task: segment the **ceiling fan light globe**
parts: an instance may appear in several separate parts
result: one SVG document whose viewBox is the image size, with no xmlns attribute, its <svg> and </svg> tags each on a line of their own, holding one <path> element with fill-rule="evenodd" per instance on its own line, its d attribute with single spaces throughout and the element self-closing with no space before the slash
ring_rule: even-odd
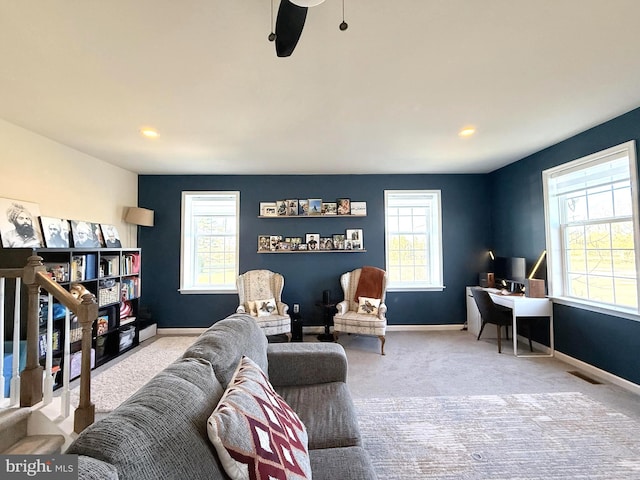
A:
<svg viewBox="0 0 640 480">
<path fill-rule="evenodd" d="M 288 0 L 292 3 L 298 6 L 303 7 L 311 7 L 316 6 L 324 2 L 326 0 Z"/>
</svg>

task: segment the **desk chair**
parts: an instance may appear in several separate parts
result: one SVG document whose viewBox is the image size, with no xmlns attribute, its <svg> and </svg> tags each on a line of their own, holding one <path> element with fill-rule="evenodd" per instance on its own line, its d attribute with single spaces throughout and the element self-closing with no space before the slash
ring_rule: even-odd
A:
<svg viewBox="0 0 640 480">
<path fill-rule="evenodd" d="M 511 309 L 494 303 L 488 292 L 481 288 L 476 287 L 471 289 L 474 300 L 479 310 L 482 320 L 482 324 L 477 339 L 478 341 L 486 324 L 495 324 L 497 328 L 498 351 L 501 353 L 501 327 L 504 326 L 508 339 L 508 327 L 512 326 L 513 316 Z M 530 350 L 533 351 L 532 347 L 530 322 L 523 318 L 519 320 L 526 331 L 529 343 Z"/>
</svg>

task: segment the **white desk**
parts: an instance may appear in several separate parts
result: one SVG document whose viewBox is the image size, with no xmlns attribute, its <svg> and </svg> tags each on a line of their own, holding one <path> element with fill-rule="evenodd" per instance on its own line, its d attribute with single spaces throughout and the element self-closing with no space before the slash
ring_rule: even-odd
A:
<svg viewBox="0 0 640 480">
<path fill-rule="evenodd" d="M 498 294 L 496 289 L 485 289 L 489 292 L 494 303 L 510 308 L 512 310 L 513 320 L 512 332 L 515 356 L 526 357 L 539 356 L 550 357 L 554 356 L 553 314 L 553 305 L 550 299 L 546 298 L 533 298 L 522 296 L 504 295 Z M 550 337 L 550 349 L 549 353 L 525 354 L 518 354 L 517 345 L 517 324 L 516 317 L 549 317 Z"/>
</svg>

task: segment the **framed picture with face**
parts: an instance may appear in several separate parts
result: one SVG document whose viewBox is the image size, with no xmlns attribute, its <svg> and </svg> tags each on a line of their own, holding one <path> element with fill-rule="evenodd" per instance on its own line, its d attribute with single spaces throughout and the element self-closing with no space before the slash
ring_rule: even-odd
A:
<svg viewBox="0 0 640 480">
<path fill-rule="evenodd" d="M 45 246 L 48 248 L 70 248 L 70 242 L 69 238 L 70 232 L 69 224 L 68 220 L 54 217 L 40 216 L 40 221 L 44 239 Z"/>
<path fill-rule="evenodd" d="M 40 215 L 40 209 L 38 204 L 19 200 L 0 198 L 0 235 L 3 248 L 43 247 L 43 237 L 38 218 Z"/>
</svg>

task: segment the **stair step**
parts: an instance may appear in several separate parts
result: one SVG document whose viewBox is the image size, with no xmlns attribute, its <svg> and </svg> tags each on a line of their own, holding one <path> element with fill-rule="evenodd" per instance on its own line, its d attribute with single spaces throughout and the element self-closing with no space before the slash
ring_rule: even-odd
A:
<svg viewBox="0 0 640 480">
<path fill-rule="evenodd" d="M 9 408 L 0 410 L 0 451 L 1 453 L 27 435 L 27 423 L 31 412 L 29 408 Z"/>
<path fill-rule="evenodd" d="M 34 454 L 35 455 L 44 455 L 61 453 L 61 448 L 64 443 L 64 436 L 60 435 L 34 435 L 24 437 L 1 453 L 7 455 L 15 454 L 22 455 Z"/>
</svg>

